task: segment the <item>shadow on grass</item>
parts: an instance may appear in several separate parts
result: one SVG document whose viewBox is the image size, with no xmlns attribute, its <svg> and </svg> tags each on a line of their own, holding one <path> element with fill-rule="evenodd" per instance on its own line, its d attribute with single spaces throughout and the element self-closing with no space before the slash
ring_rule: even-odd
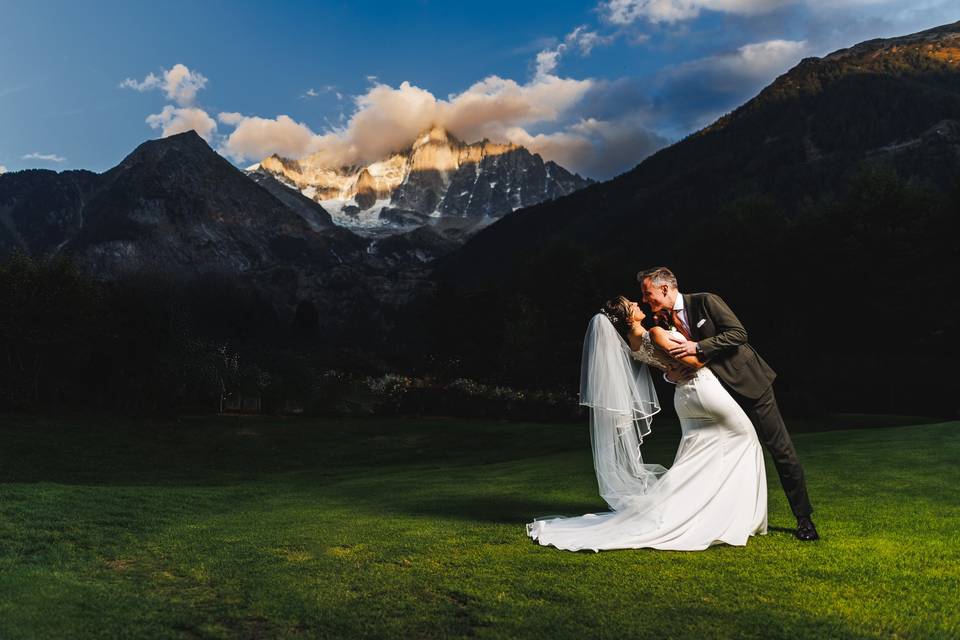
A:
<svg viewBox="0 0 960 640">
<path fill-rule="evenodd" d="M 779 533 L 788 534 L 792 536 L 796 533 L 796 528 L 780 527 L 772 526 L 768 526 L 768 533 Z"/>
<path fill-rule="evenodd" d="M 578 516 L 588 513 L 601 513 L 609 510 L 605 504 L 593 500 L 534 498 L 507 496 L 492 496 L 488 495 L 481 498 L 469 496 L 444 496 L 429 502 L 411 501 L 405 504 L 393 502 L 390 511 L 394 513 L 435 518 L 517 525 L 548 517 L 563 516 Z M 372 506 L 386 507 L 387 504 L 376 501 L 377 505 L 367 505 Z"/>
<path fill-rule="evenodd" d="M 136 421 L 47 418 L 16 416 L 9 420 L 0 413 L 0 483 L 53 482 L 63 484 L 114 486 L 211 486 L 234 485 L 290 473 L 302 473 L 314 484 L 349 476 L 366 467 L 381 470 L 424 465 L 440 466 L 489 464 L 583 449 L 588 443 L 585 425 L 498 422 L 441 418 L 334 419 L 204 416 L 172 420 Z"/>
<path fill-rule="evenodd" d="M 232 486 L 278 477 L 308 491 L 370 470 L 376 475 L 419 466 L 432 482 L 450 482 L 437 493 L 462 490 L 463 495 L 407 500 L 409 512 L 448 516 L 459 509 L 480 519 L 491 520 L 490 498 L 459 484 L 467 475 L 475 484 L 488 486 L 482 475 L 463 471 L 494 463 L 528 460 L 532 469 L 542 457 L 568 452 L 590 456 L 586 424 L 503 423 L 445 418 L 332 419 L 211 416 L 186 417 L 173 420 L 130 421 L 117 418 L 52 418 L 0 415 L 0 483 L 50 482 L 85 486 Z M 645 446 L 644 458 L 670 466 L 680 431 L 674 421 L 662 420 Z M 542 511 L 525 504 L 525 517 L 542 513 L 578 514 L 605 509 L 602 504 L 552 505 Z M 396 491 L 387 491 L 382 503 L 373 507 L 396 507 Z M 565 473 L 549 467 L 544 469 L 555 476 L 548 486 L 555 486 Z M 847 425 L 869 422 L 868 417 L 847 415 Z M 878 416 L 872 420 L 892 427 L 898 418 Z M 925 490 L 915 479 L 907 487 Z M 578 468 L 574 472 L 589 474 L 592 468 Z M 527 481 L 529 487 L 544 486 Z"/>
</svg>

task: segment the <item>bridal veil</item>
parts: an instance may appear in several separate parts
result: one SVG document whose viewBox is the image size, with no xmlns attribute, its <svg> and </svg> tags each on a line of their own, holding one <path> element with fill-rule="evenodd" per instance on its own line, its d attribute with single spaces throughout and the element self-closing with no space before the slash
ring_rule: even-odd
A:
<svg viewBox="0 0 960 640">
<path fill-rule="evenodd" d="M 644 464 L 640 451 L 643 438 L 650 433 L 651 417 L 661 409 L 647 365 L 631 358 L 629 346 L 604 314 L 598 313 L 590 320 L 584 341 L 580 385 L 580 404 L 589 407 L 591 444 L 600 494 L 613 510 L 619 511 L 637 503 L 652 489 L 660 475 L 667 471 L 662 465 Z"/>
</svg>

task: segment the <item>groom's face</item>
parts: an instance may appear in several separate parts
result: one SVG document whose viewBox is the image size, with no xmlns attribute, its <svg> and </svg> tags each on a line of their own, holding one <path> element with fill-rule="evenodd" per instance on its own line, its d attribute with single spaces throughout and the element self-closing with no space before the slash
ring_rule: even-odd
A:
<svg viewBox="0 0 960 640">
<path fill-rule="evenodd" d="M 650 278 L 645 278 L 641 284 L 643 302 L 648 305 L 653 313 L 658 313 L 665 309 L 672 309 L 675 300 L 669 287 L 665 285 L 657 286 L 652 283 Z"/>
</svg>

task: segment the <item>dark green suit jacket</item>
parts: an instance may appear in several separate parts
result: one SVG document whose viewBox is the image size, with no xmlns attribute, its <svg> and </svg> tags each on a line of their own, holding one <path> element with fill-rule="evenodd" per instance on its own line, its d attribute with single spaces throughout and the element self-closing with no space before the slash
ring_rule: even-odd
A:
<svg viewBox="0 0 960 640">
<path fill-rule="evenodd" d="M 753 399 L 759 398 L 771 385 L 777 374 L 773 370 L 749 344 L 746 330 L 733 312 L 719 296 L 711 293 L 682 294 L 692 339 L 698 342 L 708 362 L 708 366 L 719 379 L 742 396 Z"/>
</svg>

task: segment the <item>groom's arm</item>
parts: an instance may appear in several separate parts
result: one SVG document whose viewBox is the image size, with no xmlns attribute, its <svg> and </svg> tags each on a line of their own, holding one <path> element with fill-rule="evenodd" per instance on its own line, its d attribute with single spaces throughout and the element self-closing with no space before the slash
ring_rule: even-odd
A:
<svg viewBox="0 0 960 640">
<path fill-rule="evenodd" d="M 705 357 L 710 359 L 747 342 L 748 336 L 746 331 L 742 324 L 733 312 L 720 297 L 714 294 L 707 294 L 704 299 L 706 311 L 712 320 L 717 330 L 716 335 L 703 339 L 698 342 Z"/>
</svg>

